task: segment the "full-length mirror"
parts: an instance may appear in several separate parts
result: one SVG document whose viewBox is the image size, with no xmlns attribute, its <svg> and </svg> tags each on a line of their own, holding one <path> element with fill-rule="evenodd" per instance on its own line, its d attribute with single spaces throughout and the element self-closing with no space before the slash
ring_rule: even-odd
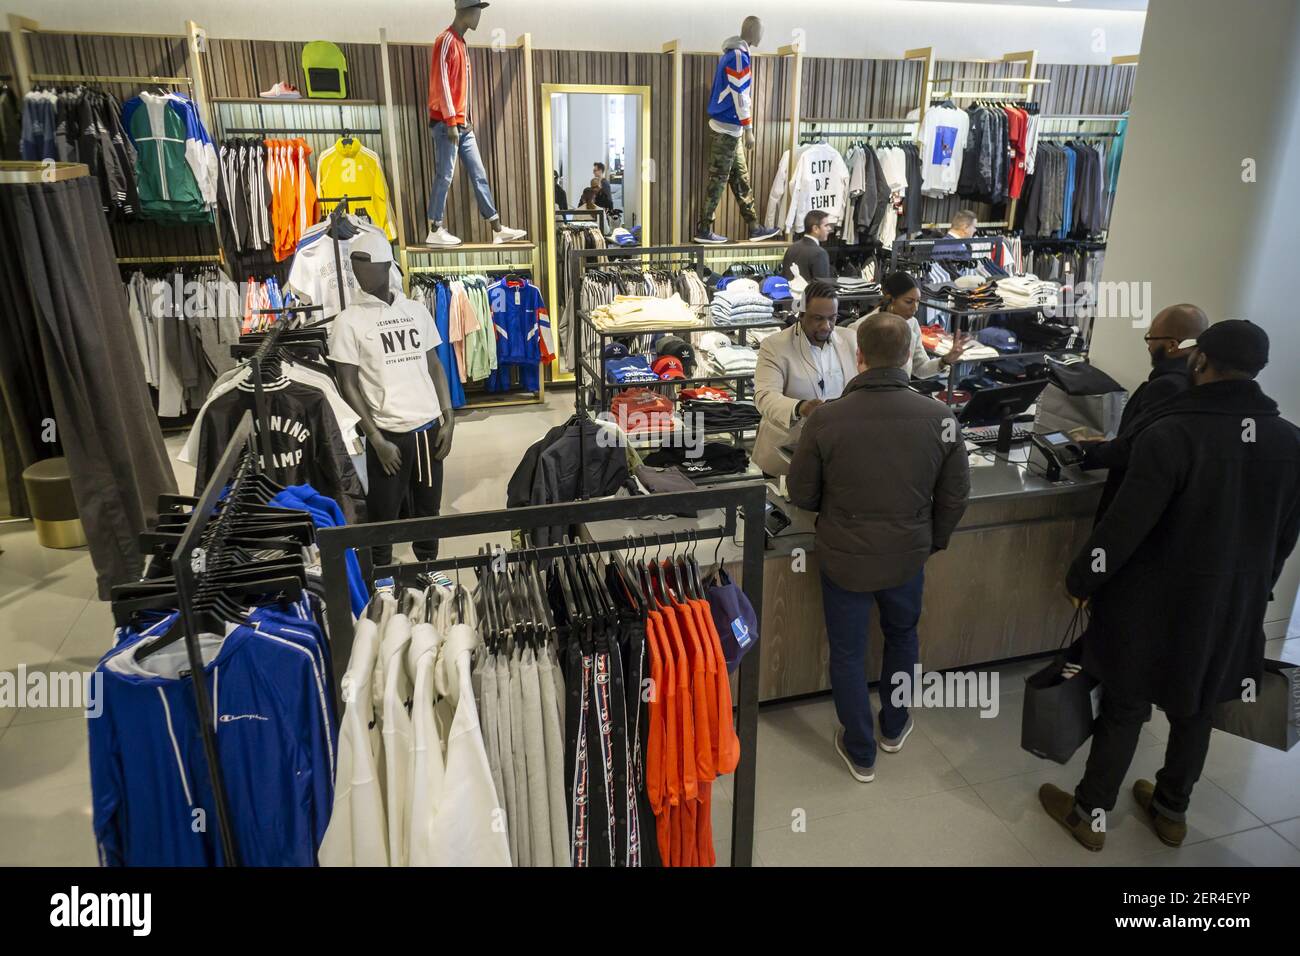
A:
<svg viewBox="0 0 1300 956">
<path fill-rule="evenodd" d="M 564 276 L 569 250 L 599 248 L 615 245 L 647 245 L 650 241 L 650 87 L 544 84 L 542 90 L 544 155 L 549 165 L 545 181 L 547 208 L 552 221 L 547 254 L 549 297 L 557 323 L 558 368 L 553 371 L 554 379 L 566 380 L 572 377 L 575 310 L 578 303 L 570 302 Z"/>
</svg>

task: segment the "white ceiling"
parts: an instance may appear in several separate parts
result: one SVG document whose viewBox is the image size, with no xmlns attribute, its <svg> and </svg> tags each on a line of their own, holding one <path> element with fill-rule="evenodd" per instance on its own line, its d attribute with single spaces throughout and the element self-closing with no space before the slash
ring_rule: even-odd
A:
<svg viewBox="0 0 1300 956">
<path fill-rule="evenodd" d="M 947 2 L 1046 7 L 1065 9 L 1094 9 L 1136 11 L 1145 11 L 1148 6 L 1148 0 L 908 0 L 908 2 Z"/>
</svg>

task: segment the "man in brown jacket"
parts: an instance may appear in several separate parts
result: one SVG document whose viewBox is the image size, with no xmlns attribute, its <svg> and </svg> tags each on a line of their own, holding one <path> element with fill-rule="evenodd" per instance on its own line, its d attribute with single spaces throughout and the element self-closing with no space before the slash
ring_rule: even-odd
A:
<svg viewBox="0 0 1300 956">
<path fill-rule="evenodd" d="M 969 467 L 960 427 L 948 407 L 911 389 L 905 368 L 912 346 L 908 326 L 900 317 L 879 313 L 862 322 L 857 330 L 857 375 L 848 383 L 841 398 L 817 409 L 807 420 L 787 478 L 788 497 L 795 505 L 819 512 L 816 537 L 830 654 L 833 699 L 843 729 L 836 732 L 835 747 L 857 781 L 872 781 L 877 748 L 867 677 L 867 643 L 871 605 L 878 604 L 885 644 L 880 685 L 880 747 L 890 753 L 899 751 L 914 725 L 906 707 L 895 706 L 890 699 L 896 673 L 911 677 L 919 656 L 918 625 L 922 602 L 924 564 L 932 553 L 945 548 L 966 507 L 970 484 Z"/>
</svg>

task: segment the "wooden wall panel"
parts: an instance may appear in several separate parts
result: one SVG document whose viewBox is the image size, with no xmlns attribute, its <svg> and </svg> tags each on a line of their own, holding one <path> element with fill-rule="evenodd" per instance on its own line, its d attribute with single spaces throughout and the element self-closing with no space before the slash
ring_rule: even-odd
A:
<svg viewBox="0 0 1300 956">
<path fill-rule="evenodd" d="M 502 223 L 516 228 L 531 229 L 528 187 L 527 109 L 522 50 L 514 47 L 471 47 L 470 120 Z M 434 175 L 434 155 L 427 107 L 432 45 L 390 44 L 395 104 L 398 111 L 397 138 L 404 174 L 404 221 L 408 244 L 422 244 L 427 233 L 426 212 Z M 466 242 L 490 242 L 492 231 L 479 212 L 472 188 L 463 166 L 458 166 L 446 210 L 447 228 Z"/>
<path fill-rule="evenodd" d="M 204 61 L 209 96 L 215 98 L 226 97 L 253 98 L 279 81 L 291 83 L 306 95 L 306 78 L 300 64 L 305 41 L 280 41 L 209 39 L 209 52 Z M 341 43 L 340 47 L 347 61 L 347 98 L 352 99 L 368 99 L 382 102 L 384 98 L 379 44 Z"/>
<path fill-rule="evenodd" d="M 187 76 L 189 72 L 185 37 L 168 37 L 50 33 L 28 34 L 27 40 L 33 73 L 150 76 Z M 111 229 L 116 255 L 124 257 L 212 254 L 218 250 L 215 228 L 192 226 L 170 226 L 147 222 L 112 224 Z M 136 95 L 146 86 L 118 83 L 104 86 L 122 102 Z"/>
<path fill-rule="evenodd" d="M 803 62 L 801 117 L 848 120 L 868 117 L 901 119 L 918 106 L 922 80 L 921 63 L 898 60 L 855 60 L 808 57 Z M 1039 64 L 1037 75 L 1053 82 L 1036 87 L 1035 93 L 1042 112 L 1048 115 L 1082 113 L 1104 114 L 1121 113 L 1128 109 L 1136 70 L 1131 67 L 1064 64 Z M 936 92 L 941 92 L 955 79 L 1022 76 L 1024 66 L 1017 64 L 936 61 L 934 71 Z M 924 200 L 923 222 L 949 222 L 957 208 L 971 207 L 983 222 L 1005 218 L 1006 211 L 955 197 Z M 1020 89 L 1007 83 L 1007 90 Z"/>
<path fill-rule="evenodd" d="M 541 90 L 543 84 L 557 83 L 611 85 L 645 85 L 650 87 L 651 107 L 650 158 L 654 168 L 654 177 L 649 190 L 651 213 L 651 241 L 658 246 L 668 244 L 671 238 L 672 168 L 672 63 L 670 55 L 646 53 L 624 53 L 534 49 L 535 114 L 539 125 L 542 121 Z M 543 154 L 541 128 L 536 131 L 539 167 L 536 171 L 539 202 L 544 202 L 546 179 L 550 176 L 549 161 Z M 552 214 L 544 209 L 542 219 L 544 227 L 540 242 L 544 248 L 551 240 Z M 543 247 L 540 260 L 545 263 L 546 251 Z"/>
<path fill-rule="evenodd" d="M 770 55 L 758 55 L 752 61 L 752 94 L 756 146 L 748 157 L 755 202 L 760 221 L 766 216 L 767 198 L 782 155 L 788 146 L 790 117 L 789 85 L 793 59 Z M 696 229 L 702 208 L 707 179 L 708 150 L 713 134 L 708 124 L 707 105 L 719 56 L 712 54 L 685 54 L 683 64 L 683 239 L 688 242 Z M 728 188 L 719 206 L 713 226 L 714 231 L 733 239 L 747 239 L 747 229 L 734 198 Z"/>
</svg>

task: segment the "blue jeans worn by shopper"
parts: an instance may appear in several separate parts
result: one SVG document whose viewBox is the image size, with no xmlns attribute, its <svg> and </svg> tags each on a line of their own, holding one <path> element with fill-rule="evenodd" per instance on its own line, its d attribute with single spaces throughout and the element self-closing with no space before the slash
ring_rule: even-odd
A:
<svg viewBox="0 0 1300 956">
<path fill-rule="evenodd" d="M 498 214 L 477 145 L 475 134 L 469 125 L 461 127 L 458 144 L 453 144 L 447 135 L 447 125 L 442 122 L 431 122 L 430 126 L 435 158 L 435 173 L 426 217 L 433 222 L 444 222 L 447 199 L 454 176 L 458 153 L 464 163 L 474 191 L 480 213 L 486 219 L 491 220 Z"/>
<path fill-rule="evenodd" d="M 894 706 L 890 699 L 894 687 L 890 676 L 901 672 L 911 676 L 919 657 L 918 621 L 921 614 L 924 570 L 902 585 L 874 592 L 854 592 L 837 587 L 823 572 L 821 576 L 824 613 L 830 649 L 830 669 L 833 697 L 838 718 L 845 729 L 844 746 L 857 765 L 874 766 L 877 750 L 867 673 L 870 614 L 873 603 L 879 606 L 881 626 L 885 641 L 879 686 L 881 734 L 889 738 L 901 733 L 908 718 L 907 708 Z"/>
</svg>

